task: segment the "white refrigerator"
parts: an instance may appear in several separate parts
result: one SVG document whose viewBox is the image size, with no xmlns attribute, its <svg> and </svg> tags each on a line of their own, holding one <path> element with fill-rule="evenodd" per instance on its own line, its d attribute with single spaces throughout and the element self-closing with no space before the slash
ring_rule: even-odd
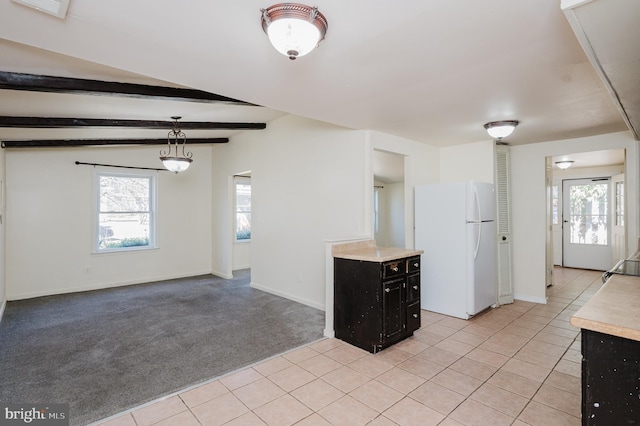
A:
<svg viewBox="0 0 640 426">
<path fill-rule="evenodd" d="M 422 185 L 415 187 L 415 248 L 423 250 L 421 270 L 421 308 L 467 320 L 472 316 L 495 304 L 497 295 L 496 265 L 495 192 L 493 183 L 463 182 L 459 183 Z"/>
</svg>

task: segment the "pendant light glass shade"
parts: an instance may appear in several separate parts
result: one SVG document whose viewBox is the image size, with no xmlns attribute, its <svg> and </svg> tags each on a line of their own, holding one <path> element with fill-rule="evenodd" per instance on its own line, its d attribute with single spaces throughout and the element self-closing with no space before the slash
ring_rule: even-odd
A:
<svg viewBox="0 0 640 426">
<path fill-rule="evenodd" d="M 295 3 L 281 3 L 262 10 L 262 26 L 274 48 L 279 52 L 293 60 L 307 54 L 313 50 L 325 36 L 328 26 L 326 18 L 319 12 L 317 8 Z"/>
<path fill-rule="evenodd" d="M 174 123 L 174 127 L 168 134 L 167 140 L 168 146 L 167 150 L 160 150 L 160 159 L 167 170 L 177 173 L 187 170 L 192 162 L 192 152 L 185 152 L 186 136 L 179 128 L 178 123 L 179 116 L 173 116 Z M 182 155 L 179 154 L 179 150 L 180 146 Z"/>
<path fill-rule="evenodd" d="M 564 161 L 559 161 L 555 162 L 556 166 L 561 169 L 563 170 L 567 169 L 573 165 L 574 161 L 568 160 L 562 160 Z"/>
<path fill-rule="evenodd" d="M 513 132 L 515 128 L 519 123 L 517 120 L 508 120 L 504 121 L 499 121 L 487 123 L 484 126 L 490 136 L 495 139 L 499 140 L 508 136 Z"/>
</svg>

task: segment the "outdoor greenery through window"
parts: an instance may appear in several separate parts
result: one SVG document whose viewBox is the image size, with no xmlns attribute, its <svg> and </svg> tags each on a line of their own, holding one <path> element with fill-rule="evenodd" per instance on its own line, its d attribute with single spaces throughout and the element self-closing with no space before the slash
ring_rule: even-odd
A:
<svg viewBox="0 0 640 426">
<path fill-rule="evenodd" d="M 569 217 L 571 229 L 570 238 L 570 242 L 574 244 L 583 244 L 608 245 L 607 219 L 608 211 L 608 193 L 609 181 L 586 184 L 578 184 L 570 186 L 570 210 Z"/>
<path fill-rule="evenodd" d="M 154 246 L 154 206 L 155 176 L 147 174 L 141 175 L 133 174 L 97 173 L 98 193 L 98 226 L 97 245 L 98 251 L 104 251 L 147 248 Z"/>
<path fill-rule="evenodd" d="M 235 224 L 236 230 L 235 229 L 236 241 L 249 241 L 251 238 L 251 180 L 247 177 L 235 177 L 235 190 L 236 200 L 235 204 L 236 208 Z"/>
</svg>

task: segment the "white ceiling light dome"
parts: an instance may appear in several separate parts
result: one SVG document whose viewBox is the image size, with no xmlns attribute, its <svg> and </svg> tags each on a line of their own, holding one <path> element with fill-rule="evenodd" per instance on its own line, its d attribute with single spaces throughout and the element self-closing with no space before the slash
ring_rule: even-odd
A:
<svg viewBox="0 0 640 426">
<path fill-rule="evenodd" d="M 499 140 L 509 136 L 514 130 L 519 123 L 519 121 L 515 120 L 505 120 L 503 121 L 498 121 L 486 123 L 484 127 L 492 138 Z"/>
<path fill-rule="evenodd" d="M 309 53 L 324 39 L 328 26 L 327 20 L 317 8 L 295 3 L 280 3 L 261 10 L 262 14 L 262 26 L 270 41 L 276 50 L 293 60 Z"/>
</svg>

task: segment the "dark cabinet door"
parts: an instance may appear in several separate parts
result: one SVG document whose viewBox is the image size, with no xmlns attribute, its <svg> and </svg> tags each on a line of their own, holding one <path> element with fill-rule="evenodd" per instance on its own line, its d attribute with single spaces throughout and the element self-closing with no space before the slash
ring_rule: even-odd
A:
<svg viewBox="0 0 640 426">
<path fill-rule="evenodd" d="M 403 332 L 405 324 L 405 304 L 404 289 L 406 286 L 404 278 L 383 283 L 382 305 L 383 309 L 383 332 L 385 339 L 392 338 Z"/>
</svg>

